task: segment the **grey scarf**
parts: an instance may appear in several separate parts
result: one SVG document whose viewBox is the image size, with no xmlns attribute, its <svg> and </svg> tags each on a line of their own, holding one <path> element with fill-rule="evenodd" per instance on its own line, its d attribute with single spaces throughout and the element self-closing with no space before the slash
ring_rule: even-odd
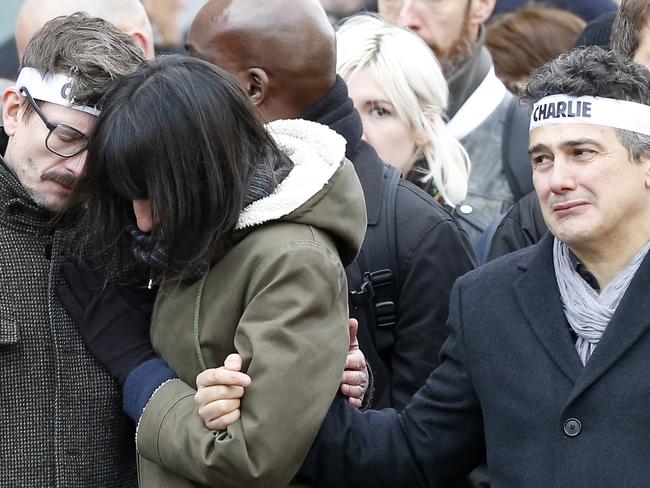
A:
<svg viewBox="0 0 650 488">
<path fill-rule="evenodd" d="M 269 150 L 266 150 L 260 157 L 253 177 L 244 199 L 243 209 L 244 208 L 254 202 L 270 195 L 289 173 L 293 167 L 293 162 L 287 157 L 281 154 L 277 155 Z"/>
<path fill-rule="evenodd" d="M 553 254 L 555 272 L 564 312 L 568 322 L 578 337 L 575 345 L 584 366 L 598 344 L 609 322 L 635 274 L 650 248 L 650 242 L 643 247 L 634 257 L 625 269 L 616 276 L 599 294 L 581 277 L 572 264 L 568 246 L 556 238 L 554 241 Z"/>
</svg>

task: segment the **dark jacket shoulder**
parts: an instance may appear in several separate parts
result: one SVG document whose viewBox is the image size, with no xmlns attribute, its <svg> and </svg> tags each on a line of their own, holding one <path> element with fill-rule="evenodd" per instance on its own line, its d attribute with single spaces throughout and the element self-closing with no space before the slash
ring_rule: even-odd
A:
<svg viewBox="0 0 650 488">
<path fill-rule="evenodd" d="M 539 241 L 546 233 L 549 229 L 543 219 L 542 213 L 536 193 L 533 191 L 525 196 L 517 202 L 503 218 L 496 230 L 491 243 L 488 255 L 488 261 L 512 252 L 532 245 Z"/>
<path fill-rule="evenodd" d="M 492 285 L 511 286 L 514 279 L 520 276 L 521 272 L 526 269 L 529 262 L 540 253 L 546 252 L 540 242 L 533 245 L 517 250 L 505 255 L 498 257 L 471 271 L 459 279 L 459 284 L 464 287 L 479 286 L 490 286 Z"/>
</svg>

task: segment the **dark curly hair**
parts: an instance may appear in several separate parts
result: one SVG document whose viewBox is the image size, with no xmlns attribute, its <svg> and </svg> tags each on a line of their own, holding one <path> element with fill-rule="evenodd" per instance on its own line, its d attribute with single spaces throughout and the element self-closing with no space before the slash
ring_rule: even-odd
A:
<svg viewBox="0 0 650 488">
<path fill-rule="evenodd" d="M 559 94 L 600 97 L 634 102 L 650 106 L 650 71 L 643 66 L 628 59 L 623 55 L 594 46 L 576 49 L 563 55 L 535 70 L 521 93 L 522 97 L 530 106 L 547 96 Z M 637 161 L 650 155 L 650 136 L 624 130 L 617 129 L 619 138 L 628 151 L 631 159 Z"/>
</svg>

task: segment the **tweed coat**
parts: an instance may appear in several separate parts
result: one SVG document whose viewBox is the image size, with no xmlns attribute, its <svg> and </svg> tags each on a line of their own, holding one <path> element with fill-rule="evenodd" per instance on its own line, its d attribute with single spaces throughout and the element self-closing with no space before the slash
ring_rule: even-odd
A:
<svg viewBox="0 0 650 488">
<path fill-rule="evenodd" d="M 551 234 L 537 244 L 494 261 L 460 278 L 453 289 L 450 310 L 451 335 L 442 351 L 442 363 L 401 415 L 388 411 L 361 413 L 336 402 L 330 410 L 302 473 L 320 486 L 354 487 L 423 486 L 448 486 L 470 469 L 485 455 L 493 488 L 547 488 L 552 487 L 617 488 L 650 486 L 650 374 L 650 301 L 646 298 L 650 287 L 650 258 L 646 258 L 634 277 L 598 345 L 584 368 L 580 361 L 563 312 L 553 266 Z"/>
<path fill-rule="evenodd" d="M 56 226 L 51 224 L 53 216 L 33 201 L 4 161 L 0 161 L 0 432 L 0 486 L 17 487 L 62 487 L 69 488 L 137 486 L 132 425 L 121 409 L 119 388 L 85 348 L 74 325 L 56 296 L 56 284 L 62 280 L 59 274 L 60 261 L 75 233 L 75 225 L 61 220 Z"/>
</svg>

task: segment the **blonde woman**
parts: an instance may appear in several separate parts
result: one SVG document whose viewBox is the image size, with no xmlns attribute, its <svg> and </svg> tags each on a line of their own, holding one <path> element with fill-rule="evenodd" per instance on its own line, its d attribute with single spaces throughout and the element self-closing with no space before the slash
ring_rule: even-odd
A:
<svg viewBox="0 0 650 488">
<path fill-rule="evenodd" d="M 365 14 L 348 18 L 337 31 L 337 72 L 347 81 L 349 94 L 362 117 L 364 129 L 364 138 L 375 148 L 382 159 L 401 170 L 404 176 L 450 207 L 456 207 L 467 195 L 470 162 L 467 152 L 446 127 L 444 118 L 449 96 L 447 85 L 439 65 L 428 46 L 415 33 L 389 24 L 377 15 Z"/>
</svg>

